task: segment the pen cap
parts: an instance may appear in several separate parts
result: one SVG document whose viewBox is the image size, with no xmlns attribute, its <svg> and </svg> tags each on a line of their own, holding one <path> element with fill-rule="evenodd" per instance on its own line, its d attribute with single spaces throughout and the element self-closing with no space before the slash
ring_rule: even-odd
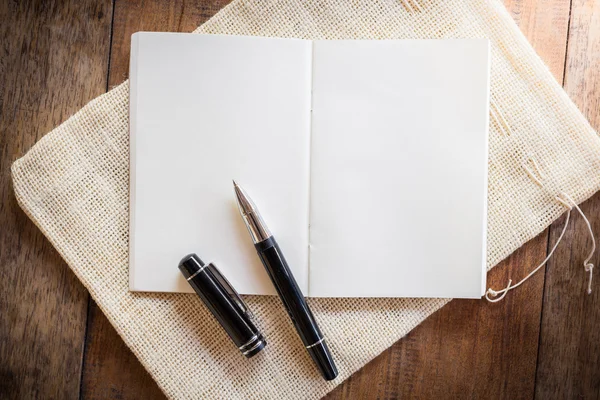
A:
<svg viewBox="0 0 600 400">
<path fill-rule="evenodd" d="M 216 267 L 213 263 L 206 264 L 195 254 L 190 254 L 183 258 L 179 264 L 180 271 L 208 309 L 220 324 L 243 355 L 249 358 L 256 354 L 265 347 L 266 342 L 253 321 L 253 316 L 244 302 L 229 282 Z"/>
</svg>

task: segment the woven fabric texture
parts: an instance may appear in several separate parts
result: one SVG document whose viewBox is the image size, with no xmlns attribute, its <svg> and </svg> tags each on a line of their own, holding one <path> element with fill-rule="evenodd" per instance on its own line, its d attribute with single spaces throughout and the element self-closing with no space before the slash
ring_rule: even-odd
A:
<svg viewBox="0 0 600 400">
<path fill-rule="evenodd" d="M 446 299 L 314 299 L 308 300 L 330 345 L 341 374 L 334 382 L 325 382 L 317 372 L 277 297 L 246 297 L 269 342 L 267 349 L 248 361 L 243 358 L 195 295 L 179 294 L 132 293 L 128 291 L 128 140 L 128 81 L 92 101 L 41 140 L 11 167 L 18 202 L 60 253 L 122 337 L 169 398 L 183 399 L 212 398 L 319 398 L 403 336 L 450 300 Z M 550 224 L 566 210 L 554 197 L 563 191 L 580 203 L 600 188 L 600 140 L 524 38 L 501 3 L 496 0 L 277 0 L 236 0 L 195 31 L 199 33 L 253 35 L 321 39 L 456 38 L 482 37 L 491 39 L 491 92 L 489 185 L 488 267 L 492 267 Z M 524 169 L 528 164 L 536 179 Z"/>
</svg>

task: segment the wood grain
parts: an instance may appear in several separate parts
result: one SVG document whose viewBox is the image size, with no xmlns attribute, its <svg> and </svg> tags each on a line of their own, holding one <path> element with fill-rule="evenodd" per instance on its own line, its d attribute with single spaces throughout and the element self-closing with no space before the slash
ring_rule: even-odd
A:
<svg viewBox="0 0 600 400">
<path fill-rule="evenodd" d="M 164 395 L 159 388 L 133 354 L 126 346 L 94 302 L 91 302 L 88 318 L 88 325 L 81 394 L 83 399 L 165 399 Z M 191 32 L 231 1 L 230 0 L 186 2 L 182 1 L 167 2 L 158 0 L 146 1 L 116 1 L 115 6 L 109 77 L 109 85 L 114 86 L 125 80 L 128 75 L 131 34 L 138 31 L 172 31 Z"/>
<path fill-rule="evenodd" d="M 537 53 L 548 66 L 555 78 L 562 83 L 565 63 L 567 36 L 569 24 L 570 1 L 560 0 L 504 0 L 505 6 L 517 24 Z"/>
<path fill-rule="evenodd" d="M 10 164 L 25 153 L 38 139 L 103 91 L 106 85 L 111 6 L 110 1 L 51 2 L 46 1 L 2 1 L 0 5 L 0 295 L 0 398 L 76 398 L 79 393 L 81 366 L 85 329 L 88 294 L 54 249 L 16 204 L 10 177 Z"/>
<path fill-rule="evenodd" d="M 592 295 L 585 294 L 588 278 L 582 264 L 592 244 L 583 220 L 576 212 L 572 217 L 572 223 L 554 257 L 549 263 L 546 278 L 536 389 L 536 397 L 540 399 L 555 398 L 571 398 L 600 399 L 600 286 L 598 282 L 599 267 L 594 268 L 595 282 Z M 600 129 L 600 22 L 600 1 L 577 1 L 572 4 L 564 87 L 566 91 L 586 116 L 595 129 Z M 598 194 L 580 206 L 591 222 L 595 233 L 600 232 L 600 196 Z M 557 240 L 564 222 L 564 218 L 552 225 L 551 242 Z M 597 254 L 591 261 L 597 267 L 600 262 L 600 258 Z"/>
<path fill-rule="evenodd" d="M 328 398 L 332 399 L 353 398 L 509 398 L 532 398 L 534 393 L 543 290 L 544 274 L 540 272 L 502 302 L 493 305 L 483 301 L 454 300 L 435 314 L 333 391 Z M 506 5 L 518 25 L 557 79 L 562 80 L 565 59 L 569 13 L 569 3 L 560 0 L 548 1 L 506 0 Z M 523 277 L 546 256 L 548 235 L 547 230 L 518 250 L 488 274 L 488 286 L 495 288 L 505 287 L 509 277 Z"/>
</svg>

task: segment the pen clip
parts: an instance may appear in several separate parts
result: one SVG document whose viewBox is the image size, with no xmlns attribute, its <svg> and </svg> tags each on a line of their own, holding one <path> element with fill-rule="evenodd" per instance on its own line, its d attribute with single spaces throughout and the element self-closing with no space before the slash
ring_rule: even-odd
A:
<svg viewBox="0 0 600 400">
<path fill-rule="evenodd" d="M 213 273 L 215 277 L 221 284 L 225 289 L 229 295 L 230 299 L 240 308 L 242 312 L 246 314 L 251 315 L 249 310 L 240 296 L 227 279 L 223 276 L 215 265 L 211 262 L 206 267 Z"/>
</svg>

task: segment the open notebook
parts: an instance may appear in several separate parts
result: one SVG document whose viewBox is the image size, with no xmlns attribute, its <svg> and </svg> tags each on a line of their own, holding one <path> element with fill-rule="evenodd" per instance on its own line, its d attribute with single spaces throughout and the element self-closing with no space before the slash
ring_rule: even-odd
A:
<svg viewBox="0 0 600 400">
<path fill-rule="evenodd" d="M 241 184 L 253 198 L 281 247 L 305 296 L 360 297 L 481 297 L 485 287 L 488 106 L 489 102 L 489 45 L 487 40 L 312 41 L 285 39 L 165 33 L 135 33 L 132 38 L 130 74 L 131 182 L 130 290 L 139 291 L 192 292 L 177 268 L 180 258 L 193 251 L 206 261 L 213 261 L 241 294 L 276 294 L 258 258 L 236 206 L 232 178 Z"/>
</svg>

